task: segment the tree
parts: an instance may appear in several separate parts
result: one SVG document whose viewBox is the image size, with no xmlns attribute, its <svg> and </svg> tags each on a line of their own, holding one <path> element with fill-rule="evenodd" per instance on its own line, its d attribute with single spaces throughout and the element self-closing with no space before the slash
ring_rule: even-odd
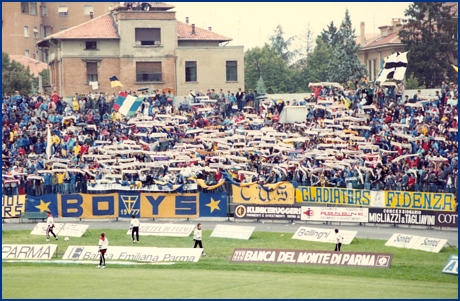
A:
<svg viewBox="0 0 460 301">
<path fill-rule="evenodd" d="M 331 62 L 330 67 L 330 72 L 331 80 L 335 82 L 344 83 L 349 81 L 353 81 L 367 73 L 366 68 L 359 60 L 357 53 L 360 46 L 356 43 L 355 38 L 356 38 L 355 31 L 352 27 L 352 25 L 349 13 L 347 8 L 345 13 L 345 17 L 341 24 L 338 34 L 338 39 L 337 44 L 334 48 L 334 61 Z"/>
<path fill-rule="evenodd" d="M 337 27 L 335 27 L 333 22 L 332 20 L 325 31 L 323 28 L 323 30 L 319 36 L 317 37 L 320 37 L 326 45 L 333 47 L 333 48 L 336 47 L 339 40 L 338 31 Z"/>
<path fill-rule="evenodd" d="M 326 82 L 331 80 L 330 70 L 329 65 L 337 65 L 337 62 L 335 61 L 333 49 L 324 42 L 320 36 L 316 40 L 316 45 L 314 49 L 307 58 L 307 62 L 308 68 L 302 71 L 304 78 L 309 82 L 321 82 L 326 81 Z"/>
<path fill-rule="evenodd" d="M 457 26 L 456 22 L 452 17 L 453 5 L 441 2 L 416 2 L 411 4 L 405 12 L 405 16 L 410 18 L 404 21 L 404 25 L 399 34 L 402 43 L 405 44 L 405 51 L 409 51 L 408 56 L 408 63 L 407 74 L 413 73 L 419 79 L 421 84 L 427 87 L 434 87 L 440 84 L 447 77 L 453 81 L 457 81 L 457 75 L 450 64 L 457 65 L 458 58 L 457 47 Z"/>
<path fill-rule="evenodd" d="M 414 73 L 411 73 L 410 77 L 406 77 L 404 85 L 405 89 L 418 89 L 419 87 L 419 83 L 418 79 L 414 76 Z"/>
<path fill-rule="evenodd" d="M 286 40 L 284 38 L 284 32 L 281 26 L 282 25 L 278 25 L 274 31 L 274 35 L 269 37 L 270 45 L 278 55 L 282 58 L 286 65 L 289 65 L 290 63 L 298 53 L 298 50 L 290 51 L 289 48 L 294 40 L 295 36 L 291 37 Z"/>
<path fill-rule="evenodd" d="M 34 78 L 30 71 L 30 68 L 25 66 L 18 62 L 13 60 L 10 60 L 9 56 L 6 52 L 2 52 L 2 92 L 10 94 L 17 90 L 22 94 L 27 94 L 31 93 L 32 89 L 32 83 Z"/>
<path fill-rule="evenodd" d="M 267 90 L 266 88 L 262 77 L 261 76 L 257 82 L 256 87 L 255 91 L 256 90 L 261 94 L 265 94 Z"/>
</svg>

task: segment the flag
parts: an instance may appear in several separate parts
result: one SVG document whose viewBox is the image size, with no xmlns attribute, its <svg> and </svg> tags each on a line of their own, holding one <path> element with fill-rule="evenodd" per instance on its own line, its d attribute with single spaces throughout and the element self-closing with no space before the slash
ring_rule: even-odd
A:
<svg viewBox="0 0 460 301">
<path fill-rule="evenodd" d="M 380 71 L 376 81 L 380 82 L 384 82 L 388 79 L 399 80 L 403 80 L 407 67 L 408 62 L 407 57 L 407 52 L 403 53 L 397 52 L 387 57 L 386 57 L 384 62 L 383 67 Z"/>
<path fill-rule="evenodd" d="M 48 126 L 47 131 L 47 141 L 46 154 L 48 161 L 51 158 L 52 154 L 52 140 L 50 128 Z"/>
<path fill-rule="evenodd" d="M 138 109 L 142 103 L 143 101 L 143 97 L 139 97 L 137 98 L 133 96 L 129 95 L 128 94 L 126 98 L 123 102 L 118 110 L 119 112 L 127 117 L 130 117 L 135 115 Z"/>
<path fill-rule="evenodd" d="M 458 67 L 452 64 L 453 65 L 451 65 L 454 69 L 458 74 Z"/>
<path fill-rule="evenodd" d="M 124 92 L 120 92 L 114 103 L 113 108 L 115 111 L 119 111 L 119 110 L 122 105 L 128 94 Z"/>
<path fill-rule="evenodd" d="M 116 76 L 114 76 L 109 79 L 111 84 L 112 89 L 114 87 L 120 86 L 123 87 L 122 83 L 120 82 Z"/>
</svg>

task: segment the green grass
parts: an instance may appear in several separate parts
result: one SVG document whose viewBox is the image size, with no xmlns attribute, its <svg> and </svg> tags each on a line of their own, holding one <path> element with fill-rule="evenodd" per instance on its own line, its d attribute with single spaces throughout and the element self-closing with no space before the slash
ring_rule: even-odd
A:
<svg viewBox="0 0 460 301">
<path fill-rule="evenodd" d="M 332 250 L 335 245 L 326 243 L 316 243 L 292 239 L 292 233 L 257 232 L 248 240 L 239 240 L 208 237 L 212 231 L 203 231 L 203 241 L 207 257 L 202 257 L 198 263 L 177 263 L 173 265 L 144 265 L 134 266 L 112 265 L 108 261 L 106 270 L 98 270 L 92 265 L 68 265 L 29 263 L 2 263 L 2 298 L 219 298 L 453 298 L 458 299 L 458 277 L 441 272 L 449 256 L 457 252 L 453 249 L 445 248 L 439 253 L 432 253 L 421 251 L 386 247 L 383 240 L 361 239 L 350 244 L 342 246 L 343 251 L 353 251 L 393 253 L 391 269 L 382 269 L 347 267 L 333 267 L 316 265 L 250 264 L 231 264 L 230 258 L 235 248 L 266 248 L 320 250 Z M 97 245 L 99 232 L 105 231 L 112 246 L 132 246 L 131 241 L 125 230 L 92 230 L 93 235 L 86 234 L 80 238 L 72 238 L 66 243 L 61 236 L 58 245 L 59 260 L 69 245 Z M 193 242 L 191 237 L 186 238 L 146 236 L 141 236 L 140 246 L 171 247 L 191 247 Z M 45 244 L 45 237 L 30 235 L 30 231 L 4 231 L 3 236 L 3 243 L 22 244 Z M 52 287 L 59 287 L 58 291 Z"/>
</svg>

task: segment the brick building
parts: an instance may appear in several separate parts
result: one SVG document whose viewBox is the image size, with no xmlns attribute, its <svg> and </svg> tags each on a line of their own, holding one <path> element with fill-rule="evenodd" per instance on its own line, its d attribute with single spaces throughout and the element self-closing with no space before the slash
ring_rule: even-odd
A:
<svg viewBox="0 0 460 301">
<path fill-rule="evenodd" d="M 37 42 L 38 47 L 44 51 L 48 48 L 52 87 L 64 96 L 70 96 L 77 92 L 92 92 L 90 82 L 98 82 L 98 91 L 116 93 L 121 89 L 130 91 L 145 87 L 158 89 L 173 88 L 177 91 L 176 95 L 187 95 L 190 89 L 206 91 L 211 88 L 235 91 L 239 88 L 244 88 L 244 55 L 243 46 L 224 46 L 232 39 L 207 30 L 190 25 L 187 19 L 185 23 L 176 20 L 175 11 L 170 11 L 175 6 L 165 3 L 150 2 L 151 6 L 149 11 L 135 10 L 126 10 L 126 7 L 117 7 L 108 13 L 79 25 L 49 36 Z M 110 88 L 109 78 L 116 75 L 125 87 Z"/>
<path fill-rule="evenodd" d="M 77 25 L 107 13 L 111 9 L 118 5 L 120 2 L 2 2 L 2 50 L 10 55 L 20 55 L 28 57 L 44 62 L 48 62 L 48 54 L 46 50 L 40 52 L 35 43 L 45 37 L 58 32 Z"/>
</svg>

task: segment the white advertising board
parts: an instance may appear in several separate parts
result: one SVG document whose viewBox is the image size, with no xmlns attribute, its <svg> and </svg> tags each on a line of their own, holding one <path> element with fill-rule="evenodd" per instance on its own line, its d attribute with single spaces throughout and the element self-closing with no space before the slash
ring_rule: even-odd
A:
<svg viewBox="0 0 460 301">
<path fill-rule="evenodd" d="M 448 260 L 445 266 L 442 271 L 444 273 L 453 274 L 458 275 L 458 255 L 451 255 Z"/>
<path fill-rule="evenodd" d="M 336 241 L 334 229 L 326 229 L 307 227 L 301 226 L 294 234 L 292 239 L 297 239 L 310 241 L 321 242 L 335 243 Z M 342 237 L 342 244 L 350 244 L 353 240 L 357 233 L 357 231 L 339 230 L 339 233 Z"/>
<path fill-rule="evenodd" d="M 341 207 L 324 207 L 302 206 L 301 209 L 301 220 L 308 221 L 326 221 L 349 222 L 359 222 L 368 223 L 368 216 L 369 208 Z"/>
<path fill-rule="evenodd" d="M 172 224 L 167 224 L 145 223 L 141 223 L 139 229 L 139 234 L 147 236 L 165 236 L 184 237 L 188 237 L 191 233 L 195 229 L 196 225 Z M 127 234 L 131 235 L 131 231 L 128 230 Z"/>
<path fill-rule="evenodd" d="M 229 238 L 238 239 L 242 239 L 246 240 L 250 238 L 252 234 L 256 227 L 240 226 L 220 225 L 216 225 L 216 226 L 211 235 L 211 237 Z"/>
<path fill-rule="evenodd" d="M 90 225 L 78 224 L 74 224 L 66 223 L 60 232 L 54 232 L 60 236 L 66 237 L 82 237 L 84 233 L 85 233 L 89 226 Z"/>
<path fill-rule="evenodd" d="M 57 248 L 57 245 L 53 244 L 38 245 L 18 244 L 2 244 L 2 259 L 51 259 L 53 256 Z"/>
<path fill-rule="evenodd" d="M 198 248 L 166 248 L 144 247 L 131 247 L 111 246 L 109 245 L 105 256 L 107 261 L 114 260 L 123 260 L 157 262 L 198 262 L 204 249 Z M 69 246 L 66 251 L 62 259 L 89 260 L 99 259 L 98 246 Z"/>
<path fill-rule="evenodd" d="M 385 246 L 389 246 L 401 248 L 412 248 L 417 241 L 420 237 L 421 236 L 410 235 L 406 234 L 394 233 L 390 239 L 385 243 Z"/>
<path fill-rule="evenodd" d="M 47 223 L 42 222 L 38 222 L 30 234 L 33 235 L 46 235 L 47 225 Z M 64 228 L 64 223 L 54 223 L 55 227 L 54 227 L 53 231 L 55 234 L 62 230 L 63 226 Z"/>
<path fill-rule="evenodd" d="M 429 252 L 439 253 L 444 246 L 447 242 L 447 239 L 442 239 L 427 237 L 420 237 L 411 248 L 412 249 L 421 250 Z"/>
</svg>

